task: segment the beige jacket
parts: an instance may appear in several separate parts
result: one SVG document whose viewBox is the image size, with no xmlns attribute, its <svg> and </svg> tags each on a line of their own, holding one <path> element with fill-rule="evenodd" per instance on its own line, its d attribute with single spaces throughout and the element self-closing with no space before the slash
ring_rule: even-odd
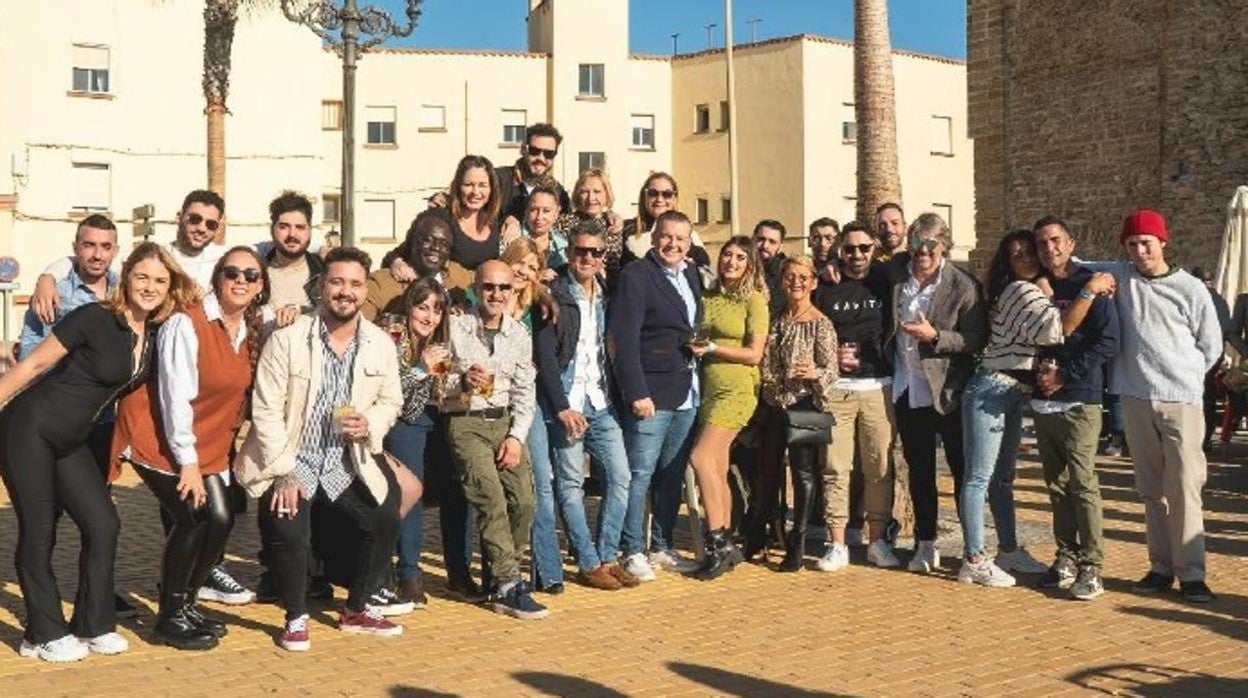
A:
<svg viewBox="0 0 1248 698">
<path fill-rule="evenodd" d="M 259 358 L 253 392 L 251 429 L 233 464 L 234 474 L 252 497 L 260 497 L 275 479 L 293 472 L 305 423 L 312 409 L 321 384 L 322 365 L 320 360 L 319 315 L 303 315 L 292 325 L 274 332 L 266 342 Z M 351 403 L 368 421 L 370 437 L 368 443 L 352 443 L 349 450 L 357 474 L 378 503 L 384 500 L 388 490 L 386 479 L 380 468 L 383 438 L 395 421 L 402 404 L 397 355 L 393 342 L 386 332 L 361 319 L 358 347 L 352 375 Z"/>
</svg>

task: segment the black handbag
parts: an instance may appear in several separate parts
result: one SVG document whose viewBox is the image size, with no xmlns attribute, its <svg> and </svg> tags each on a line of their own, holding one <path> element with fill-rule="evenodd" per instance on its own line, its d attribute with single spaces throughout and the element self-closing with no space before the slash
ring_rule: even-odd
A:
<svg viewBox="0 0 1248 698">
<path fill-rule="evenodd" d="M 832 429 L 835 424 L 835 417 L 831 414 L 815 410 L 797 409 L 789 409 L 784 412 L 784 420 L 786 431 L 786 442 L 788 446 L 811 445 L 826 445 L 832 443 Z"/>
</svg>

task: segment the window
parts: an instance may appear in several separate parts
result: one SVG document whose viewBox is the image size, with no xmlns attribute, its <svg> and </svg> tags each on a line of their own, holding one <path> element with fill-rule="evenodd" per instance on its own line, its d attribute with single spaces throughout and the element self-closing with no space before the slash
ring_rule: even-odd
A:
<svg viewBox="0 0 1248 698">
<path fill-rule="evenodd" d="M 843 103 L 841 113 L 842 113 L 841 126 L 841 136 L 843 144 L 849 144 L 856 143 L 856 124 L 855 105 L 852 103 Z"/>
<path fill-rule="evenodd" d="M 340 221 L 340 211 L 341 199 L 339 195 L 335 194 L 325 194 L 322 198 L 322 217 L 324 222 L 336 222 Z"/>
<path fill-rule="evenodd" d="M 710 117 L 709 106 L 705 104 L 700 104 L 695 107 L 695 133 L 707 133 L 710 129 Z"/>
<path fill-rule="evenodd" d="M 106 93 L 110 92 L 109 79 L 109 64 L 110 56 L 108 47 L 103 45 L 83 44 L 74 44 L 72 54 L 72 90 L 76 92 L 101 93 Z"/>
<path fill-rule="evenodd" d="M 631 147 L 635 149 L 655 150 L 654 131 L 654 115 L 649 115 L 633 114 L 631 117 Z"/>
<path fill-rule="evenodd" d="M 579 69 L 579 96 L 600 98 L 604 97 L 604 64 L 580 64 Z"/>
<path fill-rule="evenodd" d="M 719 131 L 727 131 L 730 126 L 730 114 L 729 103 L 726 101 L 720 101 L 720 124 Z"/>
<path fill-rule="evenodd" d="M 421 105 L 420 112 L 418 130 L 422 132 L 437 132 L 446 130 L 445 119 L 445 107 L 437 105 Z"/>
<path fill-rule="evenodd" d="M 525 139 L 525 132 L 527 120 L 527 112 L 524 110 L 502 110 L 503 126 L 502 144 L 518 145 L 524 143 Z"/>
<path fill-rule="evenodd" d="M 386 199 L 364 199 L 357 224 L 361 238 L 384 239 L 395 239 L 395 201 Z"/>
<path fill-rule="evenodd" d="M 709 201 L 705 198 L 697 198 L 696 202 L 695 219 L 695 223 L 702 224 L 706 224 L 709 219 Z"/>
<path fill-rule="evenodd" d="M 931 136 L 931 154 L 936 155 L 953 156 L 952 140 L 952 117 L 933 115 L 930 122 Z"/>
<path fill-rule="evenodd" d="M 70 191 L 73 198 L 70 207 L 71 212 L 92 213 L 103 213 L 111 210 L 111 169 L 108 163 L 95 163 L 73 162 L 70 183 Z"/>
<path fill-rule="evenodd" d="M 579 167 L 578 174 L 591 169 L 605 170 L 605 154 L 602 152 L 579 152 Z"/>
<path fill-rule="evenodd" d="M 367 136 L 366 143 L 370 145 L 396 145 L 395 132 L 396 111 L 395 107 L 386 107 L 368 106 L 366 110 Z"/>
<path fill-rule="evenodd" d="M 848 195 L 843 197 L 841 217 L 840 220 L 845 221 L 852 221 L 857 219 L 857 200 L 855 195 Z"/>
<path fill-rule="evenodd" d="M 946 223 L 950 230 L 954 230 L 954 222 L 952 217 L 953 213 L 952 204 L 934 203 L 932 205 L 933 212 L 940 216 Z"/>
<path fill-rule="evenodd" d="M 732 199 L 728 197 L 721 197 L 721 208 L 719 220 L 720 223 L 730 223 L 732 220 Z"/>
<path fill-rule="evenodd" d="M 343 101 L 322 100 L 322 130 L 341 130 L 343 127 Z"/>
</svg>

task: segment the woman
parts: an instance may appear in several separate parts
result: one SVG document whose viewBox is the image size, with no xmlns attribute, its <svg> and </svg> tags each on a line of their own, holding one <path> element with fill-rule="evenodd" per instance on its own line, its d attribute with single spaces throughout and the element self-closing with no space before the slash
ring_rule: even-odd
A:
<svg viewBox="0 0 1248 698">
<path fill-rule="evenodd" d="M 511 311 L 514 318 L 526 326 L 531 332 L 534 307 L 540 298 L 546 294 L 546 289 L 541 280 L 546 269 L 545 260 L 536 243 L 528 238 L 518 238 L 508 245 L 500 258 L 511 267 L 514 276 Z"/>
<path fill-rule="evenodd" d="M 785 410 L 797 410 L 830 412 L 832 390 L 838 378 L 836 333 L 832 322 L 812 304 L 811 293 L 817 283 L 815 263 L 810 256 L 787 257 L 781 267 L 781 283 L 787 299 L 784 314 L 773 321 L 762 360 L 762 398 L 768 407 L 762 441 L 760 482 L 755 505 L 774 509 L 780 490 L 786 444 Z M 785 537 L 786 552 L 780 571 L 797 572 L 802 566 L 806 530 L 815 502 L 815 485 L 820 458 L 817 445 L 787 447 L 793 486 L 793 526 Z M 848 512 L 849 472 L 844 472 L 844 486 L 828 493 L 841 499 L 839 509 Z M 772 519 L 771 511 L 763 511 L 755 520 L 765 522 Z"/>
<path fill-rule="evenodd" d="M 941 564 L 937 542 L 938 494 L 936 483 L 936 438 L 939 434 L 954 481 L 955 501 L 961 494 L 964 466 L 963 438 L 960 396 L 964 385 L 973 372 L 973 355 L 983 347 L 987 336 L 986 313 L 979 282 L 947 261 L 953 238 L 946 223 L 937 214 L 924 213 L 913 222 L 908 231 L 908 275 L 893 288 L 894 312 L 890 354 L 894 356 L 893 396 L 898 430 L 909 469 L 909 487 L 915 514 L 915 554 L 908 564 L 909 571 L 931 573 Z"/>
<path fill-rule="evenodd" d="M 555 270 L 568 262 L 568 239 L 560 225 L 559 195 L 552 178 L 546 177 L 542 180 L 549 180 L 552 185 L 538 184 L 530 191 L 526 207 L 523 237 L 530 239 L 535 245 L 545 269 L 542 276 L 543 282 L 555 279 Z M 508 240 L 505 244 L 509 245 L 515 240 Z"/>
<path fill-rule="evenodd" d="M 704 312 L 695 339 L 690 345 L 693 355 L 701 360 L 701 399 L 697 420 L 701 427 L 690 456 L 704 504 L 707 527 L 707 554 L 693 576 L 709 581 L 721 575 L 743 560 L 741 553 L 733 544 L 729 530 L 732 500 L 728 483 L 729 451 L 733 441 L 755 411 L 760 380 L 758 367 L 763 354 L 769 324 L 766 283 L 752 238 L 735 235 L 726 242 L 719 255 L 717 280 L 703 297 Z"/>
<path fill-rule="evenodd" d="M 1012 488 L 1021 433 L 1023 405 L 1034 386 L 1038 347 L 1059 344 L 1063 340 L 1061 314 L 1050 300 L 1053 290 L 1038 263 L 1034 233 L 1027 228 L 1009 232 L 999 244 L 985 278 L 990 334 L 979 368 L 964 387 L 962 412 L 966 473 L 959 502 L 964 540 L 964 558 L 958 575 L 959 581 L 993 587 L 1010 587 L 1016 582 L 1006 569 L 1036 575 L 1048 569 L 1018 545 Z M 986 553 L 983 506 L 986 494 L 993 517 L 998 541 L 996 561 Z"/>
<path fill-rule="evenodd" d="M 166 251 L 153 242 L 138 245 L 124 263 L 119 284 L 107 302 L 82 306 L 55 325 L 50 336 L 0 379 L 0 470 L 19 522 L 15 564 L 26 609 L 26 627 L 20 649 L 21 655 L 55 662 L 78 661 L 89 653 L 116 654 L 128 649 L 128 641 L 114 630 L 113 575 L 119 520 L 103 476 L 84 442 L 93 424 L 118 395 L 148 379 L 157 324 L 173 313 L 182 311 L 195 294 L 195 283 L 182 272 Z M 83 540 L 76 597 L 71 622 L 65 623 L 52 566 L 56 521 L 62 508 L 76 522 Z"/>
<path fill-rule="evenodd" d="M 211 650 L 226 633 L 225 623 L 200 613 L 195 604 L 197 593 L 223 552 L 234 521 L 226 478 L 234 439 L 241 424 L 263 337 L 264 309 L 270 294 L 270 281 L 262 259 L 250 246 L 230 249 L 216 264 L 211 275 L 211 292 L 184 311 L 172 314 L 160 329 L 157 340 L 157 371 L 145 388 L 131 392 L 120 401 L 113 439 L 112 478 L 119 474 L 121 461 L 129 462 L 156 497 L 173 526 L 168 530 L 162 557 L 158 618 L 153 632 L 161 643 L 183 650 Z"/>
<path fill-rule="evenodd" d="M 613 275 L 618 270 L 620 262 L 619 256 L 623 243 L 622 233 L 624 224 L 623 219 L 611 210 L 615 202 L 612 187 L 606 173 L 600 169 L 590 169 L 581 173 L 573 189 L 572 196 L 573 210 L 562 215 L 557 227 L 561 230 L 570 232 L 577 223 L 583 221 L 593 221 L 598 222 L 604 232 L 608 251 L 606 261 L 608 272 Z"/>
<path fill-rule="evenodd" d="M 609 240 L 605 267 L 609 287 L 613 285 L 619 268 L 636 259 L 643 258 L 652 246 L 651 235 L 656 220 L 664 212 L 678 209 L 678 190 L 675 178 L 664 172 L 654 172 L 646 179 L 639 193 L 637 216 L 624 222 L 618 245 Z M 692 244 L 688 256 L 701 267 L 709 266 L 710 259 L 698 234 L 694 230 L 691 235 Z"/>
</svg>

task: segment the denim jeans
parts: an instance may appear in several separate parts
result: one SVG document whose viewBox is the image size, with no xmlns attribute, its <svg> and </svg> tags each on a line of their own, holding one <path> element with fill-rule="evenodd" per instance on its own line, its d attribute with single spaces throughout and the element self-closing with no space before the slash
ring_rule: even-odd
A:
<svg viewBox="0 0 1248 698">
<path fill-rule="evenodd" d="M 648 419 L 639 419 L 629 410 L 623 416 L 622 425 L 631 476 L 627 507 L 620 547 L 624 555 L 646 552 L 645 535 L 646 504 L 653 500 L 650 550 L 664 550 L 674 547 L 673 535 L 678 515 L 685 471 L 692 446 L 696 409 L 682 410 L 660 410 Z"/>
<path fill-rule="evenodd" d="M 985 492 L 993 517 L 999 550 L 1009 551 L 1017 548 L 1015 509 L 1013 495 L 1013 484 L 1016 471 L 1018 449 L 1021 439 L 1022 411 L 1026 396 L 1015 381 L 999 373 L 980 370 L 965 385 L 962 401 L 962 419 L 964 436 L 965 476 L 959 502 L 966 556 L 977 556 L 985 552 L 984 515 Z"/>
<path fill-rule="evenodd" d="M 527 438 L 527 445 L 535 483 L 533 523 L 531 533 L 531 581 L 536 588 L 543 589 L 563 582 L 562 556 L 557 537 L 552 458 L 548 429 L 541 406 L 535 405 L 534 419 Z"/>
<path fill-rule="evenodd" d="M 629 498 L 630 469 L 621 427 L 611 409 L 595 409 L 587 402 L 582 413 L 589 425 L 582 439 L 569 442 L 562 422 L 555 421 L 549 426 L 553 444 L 557 494 L 564 518 L 566 531 L 580 570 L 587 571 L 616 561 Z M 588 525 L 584 503 L 584 461 L 586 452 L 600 464 L 603 482 L 603 495 L 598 512 L 596 547 Z"/>
</svg>

